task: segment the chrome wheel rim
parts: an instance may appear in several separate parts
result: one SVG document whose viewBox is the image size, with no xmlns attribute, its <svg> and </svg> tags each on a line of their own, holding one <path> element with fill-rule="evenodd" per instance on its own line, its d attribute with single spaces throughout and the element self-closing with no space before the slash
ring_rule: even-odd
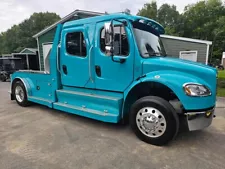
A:
<svg viewBox="0 0 225 169">
<path fill-rule="evenodd" d="M 24 92 L 21 86 L 16 86 L 15 90 L 15 94 L 17 101 L 22 102 L 24 99 Z"/>
<path fill-rule="evenodd" d="M 136 117 L 136 123 L 139 130 L 145 135 L 149 137 L 150 137 L 154 138 L 159 137 L 164 134 L 167 125 L 166 120 L 164 116 L 158 109 L 151 107 L 145 107 L 141 109 L 140 109 L 137 114 Z"/>
</svg>

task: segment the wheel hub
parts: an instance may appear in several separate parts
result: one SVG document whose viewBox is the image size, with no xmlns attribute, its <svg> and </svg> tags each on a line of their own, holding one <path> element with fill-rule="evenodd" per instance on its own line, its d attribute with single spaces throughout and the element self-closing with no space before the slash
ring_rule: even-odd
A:
<svg viewBox="0 0 225 169">
<path fill-rule="evenodd" d="M 22 102 L 24 99 L 24 92 L 21 86 L 16 86 L 15 92 L 16 98 L 19 102 Z"/>
<path fill-rule="evenodd" d="M 156 117 L 152 115 L 153 116 L 144 117 L 143 122 L 144 127 L 149 130 L 152 130 L 150 129 L 154 128 L 154 124 L 156 123 L 157 119 Z"/>
<path fill-rule="evenodd" d="M 136 118 L 136 122 L 139 129 L 142 133 L 149 137 L 158 137 L 162 135 L 165 132 L 166 128 L 166 121 L 164 116 L 158 109 L 151 107 L 145 107 L 138 111 Z"/>
</svg>

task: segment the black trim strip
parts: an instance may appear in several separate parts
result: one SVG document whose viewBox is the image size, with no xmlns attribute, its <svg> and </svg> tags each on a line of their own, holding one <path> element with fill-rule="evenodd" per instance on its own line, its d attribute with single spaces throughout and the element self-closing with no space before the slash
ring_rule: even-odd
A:
<svg viewBox="0 0 225 169">
<path fill-rule="evenodd" d="M 199 109 L 195 110 L 197 109 L 189 110 L 185 110 L 185 112 L 203 112 L 209 110 L 211 110 L 215 108 L 215 106 L 214 106 L 207 108 L 203 109 Z"/>
</svg>

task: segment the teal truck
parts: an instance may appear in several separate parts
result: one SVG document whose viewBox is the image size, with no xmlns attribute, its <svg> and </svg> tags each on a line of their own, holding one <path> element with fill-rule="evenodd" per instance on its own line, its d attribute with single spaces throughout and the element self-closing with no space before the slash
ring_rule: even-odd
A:
<svg viewBox="0 0 225 169">
<path fill-rule="evenodd" d="M 138 138 L 148 143 L 156 145 L 163 145 L 169 142 L 177 135 L 179 128 L 183 127 L 189 130 L 199 130 L 209 126 L 212 122 L 216 99 L 217 72 L 214 68 L 201 64 L 174 58 L 167 56 L 159 36 L 164 33 L 164 29 L 160 24 L 153 20 L 143 17 L 130 15 L 122 13 L 118 13 L 66 22 L 58 25 L 56 31 L 52 48 L 49 54 L 49 66 L 47 63 L 44 71 L 33 71 L 23 70 L 15 72 L 11 77 L 11 99 L 16 101 L 21 106 L 28 106 L 32 102 L 45 105 L 51 108 L 110 123 L 117 123 L 128 120 L 131 127 Z"/>
</svg>

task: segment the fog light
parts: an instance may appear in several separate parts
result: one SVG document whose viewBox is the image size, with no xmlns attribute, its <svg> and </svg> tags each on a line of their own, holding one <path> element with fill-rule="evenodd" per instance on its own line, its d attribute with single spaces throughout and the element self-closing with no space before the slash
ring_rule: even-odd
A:
<svg viewBox="0 0 225 169">
<path fill-rule="evenodd" d="M 210 111 L 206 112 L 205 115 L 206 117 L 210 117 L 212 114 L 212 112 Z"/>
</svg>

